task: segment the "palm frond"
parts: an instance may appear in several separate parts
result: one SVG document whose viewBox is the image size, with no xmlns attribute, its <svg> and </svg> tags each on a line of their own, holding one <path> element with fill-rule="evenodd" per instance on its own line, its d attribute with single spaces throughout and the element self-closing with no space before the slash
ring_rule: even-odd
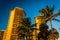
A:
<svg viewBox="0 0 60 40">
<path fill-rule="evenodd" d="M 60 20 L 54 18 L 51 20 L 54 20 L 58 22 L 60 22 Z"/>
</svg>

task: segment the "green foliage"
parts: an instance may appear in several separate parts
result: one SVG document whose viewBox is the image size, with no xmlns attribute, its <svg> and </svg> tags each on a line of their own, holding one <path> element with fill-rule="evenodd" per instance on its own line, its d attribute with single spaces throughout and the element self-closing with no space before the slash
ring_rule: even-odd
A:
<svg viewBox="0 0 60 40">
<path fill-rule="evenodd" d="M 38 34 L 38 40 L 44 39 L 42 40 L 47 40 L 47 36 L 49 35 L 48 30 L 48 26 L 45 24 L 41 24 L 39 30 L 40 28 L 40 32 Z"/>
<path fill-rule="evenodd" d="M 39 30 L 42 32 L 48 29 L 48 25 L 44 24 L 41 24 Z"/>
<path fill-rule="evenodd" d="M 25 38 L 24 37 L 24 36 L 28 36 L 30 31 L 30 29 L 29 29 L 31 25 L 31 19 L 29 18 L 24 18 L 21 23 L 23 25 L 21 26 L 20 26 L 16 29 L 18 29 L 18 33 L 19 37 Z"/>
<path fill-rule="evenodd" d="M 46 18 L 50 17 L 53 13 L 54 9 L 54 4 L 52 8 L 49 8 L 47 5 L 46 8 L 44 8 L 38 11 L 41 12 L 41 16 L 43 13 Z"/>
<path fill-rule="evenodd" d="M 27 18 L 23 19 L 23 23 L 22 21 L 23 26 L 25 26 L 30 27 L 31 23 L 31 19 L 30 18 Z"/>
<path fill-rule="evenodd" d="M 46 40 L 51 39 L 49 40 L 53 39 L 51 40 L 58 39 L 59 35 L 59 34 L 56 29 L 52 28 L 52 29 L 48 31 L 48 26 L 45 24 L 41 24 L 39 29 L 40 31 L 38 34 L 38 40 L 42 40 L 40 39 Z M 51 16 L 53 15 L 54 8 L 54 4 L 52 8 L 49 8 L 47 5 L 46 8 L 44 8 L 38 11 L 41 12 L 41 16 L 42 15 L 47 19 L 46 22 L 46 24 L 48 20 L 51 20 Z M 60 12 L 59 11 L 59 13 L 60 13 Z M 57 13 L 57 15 L 58 15 L 58 14 Z M 54 16 L 55 16 L 55 15 L 54 14 Z"/>
<path fill-rule="evenodd" d="M 59 38 L 59 34 L 55 28 L 53 28 L 49 30 L 49 35 L 47 36 L 51 39 L 54 39 L 52 38 L 57 39 Z"/>
</svg>

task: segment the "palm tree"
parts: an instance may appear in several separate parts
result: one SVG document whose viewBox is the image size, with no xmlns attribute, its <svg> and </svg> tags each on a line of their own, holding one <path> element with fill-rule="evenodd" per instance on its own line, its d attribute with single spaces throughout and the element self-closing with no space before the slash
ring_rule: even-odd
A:
<svg viewBox="0 0 60 40">
<path fill-rule="evenodd" d="M 52 39 L 52 40 L 56 40 L 57 39 L 58 40 L 59 37 L 59 34 L 56 29 L 53 28 L 49 31 L 49 35 L 48 38 L 50 40 Z M 52 35 L 52 31 L 53 31 L 53 35 Z M 54 36 L 52 37 L 52 36 Z"/>
<path fill-rule="evenodd" d="M 60 13 L 53 15 L 53 11 L 54 11 L 54 6 L 51 9 L 49 8 L 48 9 L 50 9 L 50 11 L 48 12 L 49 13 L 49 17 L 48 18 L 50 18 L 49 20 L 50 20 L 50 27 L 51 27 L 51 31 L 50 32 L 52 33 L 50 35 L 52 37 L 52 40 L 55 40 L 55 38 L 58 38 L 59 35 L 58 35 L 58 32 L 54 28 L 52 28 L 52 17 L 54 17 L 56 15 L 60 14 Z M 54 31 L 56 31 L 55 33 Z M 52 15 L 53 15 L 53 16 Z M 51 17 L 51 18 L 50 18 Z M 57 20 L 58 21 L 58 20 Z"/>
<path fill-rule="evenodd" d="M 48 26 L 45 24 L 41 24 L 39 29 L 40 31 L 38 34 L 38 40 L 47 40 L 48 32 Z"/>
<path fill-rule="evenodd" d="M 19 27 L 18 28 L 18 34 L 21 38 L 22 35 L 24 39 L 25 36 L 26 38 L 27 40 L 27 37 L 31 37 L 29 36 L 30 34 L 29 35 L 30 31 L 31 19 L 29 18 L 24 18 L 21 23 L 23 25 Z"/>
<path fill-rule="evenodd" d="M 26 33 L 27 29 L 22 26 L 20 27 L 19 25 L 18 30 L 18 36 L 21 37 L 19 38 L 24 40 L 24 38 L 26 35 Z"/>
<path fill-rule="evenodd" d="M 60 15 L 60 10 L 57 14 L 53 15 L 54 8 L 54 4 L 52 8 L 49 8 L 47 5 L 45 9 L 40 10 L 42 16 L 43 14 L 45 18 L 46 16 L 46 24 L 48 20 L 49 22 L 50 20 L 50 26 L 52 30 L 52 18 L 57 16 Z M 52 32 L 51 36 L 53 40 L 54 40 L 54 38 L 53 33 L 55 32 L 51 31 Z M 57 21 L 59 21 L 58 19 Z M 54 18 L 54 20 L 55 20 L 55 19 Z"/>
</svg>

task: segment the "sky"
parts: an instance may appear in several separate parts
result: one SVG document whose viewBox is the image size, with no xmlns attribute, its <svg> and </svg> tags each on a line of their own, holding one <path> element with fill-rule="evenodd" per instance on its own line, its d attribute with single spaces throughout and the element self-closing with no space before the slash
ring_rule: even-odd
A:
<svg viewBox="0 0 60 40">
<path fill-rule="evenodd" d="M 9 16 L 10 14 L 10 10 L 14 9 L 16 7 L 23 8 L 26 13 L 26 17 L 31 17 L 32 25 L 34 22 L 34 17 L 39 16 L 40 15 L 39 10 L 46 7 L 47 4 L 49 7 L 53 7 L 51 6 L 55 5 L 54 13 L 57 13 L 60 8 L 60 0 L 0 0 L 0 30 L 6 30 L 8 23 Z M 54 21 L 52 21 L 53 27 L 57 29 L 60 34 L 60 29 L 59 31 L 60 26 L 60 22 Z M 60 20 L 60 16 L 56 17 L 56 18 Z M 47 24 L 50 26 L 50 25 L 49 21 Z"/>
</svg>

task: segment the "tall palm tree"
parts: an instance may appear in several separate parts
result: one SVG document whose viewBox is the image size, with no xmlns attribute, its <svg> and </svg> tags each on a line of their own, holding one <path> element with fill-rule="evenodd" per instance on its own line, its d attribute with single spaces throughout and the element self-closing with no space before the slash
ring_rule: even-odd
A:
<svg viewBox="0 0 60 40">
<path fill-rule="evenodd" d="M 58 16 L 59 13 L 59 16 L 60 14 L 60 10 L 58 13 L 58 14 L 57 14 L 53 15 L 54 8 L 54 4 L 52 8 L 50 8 L 47 6 L 45 6 L 47 7 L 41 10 L 40 11 L 42 16 L 43 14 L 45 18 L 46 16 L 46 24 L 48 20 L 49 22 L 50 20 L 50 26 L 52 30 L 52 17 Z M 50 32 L 52 33 L 51 36 L 53 40 L 54 40 L 54 35 L 53 37 L 54 32 L 52 31 Z"/>
<path fill-rule="evenodd" d="M 50 16 L 47 18 L 51 17 L 50 19 L 50 23 L 51 31 L 49 32 L 51 32 L 50 36 L 52 37 L 52 40 L 55 40 L 56 37 L 58 38 L 58 32 L 53 28 L 52 27 L 52 17 L 51 16 L 53 15 L 54 7 L 54 6 L 50 9 L 49 7 L 50 11 L 48 12 Z M 57 15 L 60 14 L 59 12 Z M 47 9 L 47 11 L 48 11 L 48 10 Z M 47 16 L 48 16 L 48 15 L 47 14 Z M 54 32 L 55 31 L 57 32 Z M 56 36 L 55 36 L 55 35 L 56 35 Z"/>
</svg>

